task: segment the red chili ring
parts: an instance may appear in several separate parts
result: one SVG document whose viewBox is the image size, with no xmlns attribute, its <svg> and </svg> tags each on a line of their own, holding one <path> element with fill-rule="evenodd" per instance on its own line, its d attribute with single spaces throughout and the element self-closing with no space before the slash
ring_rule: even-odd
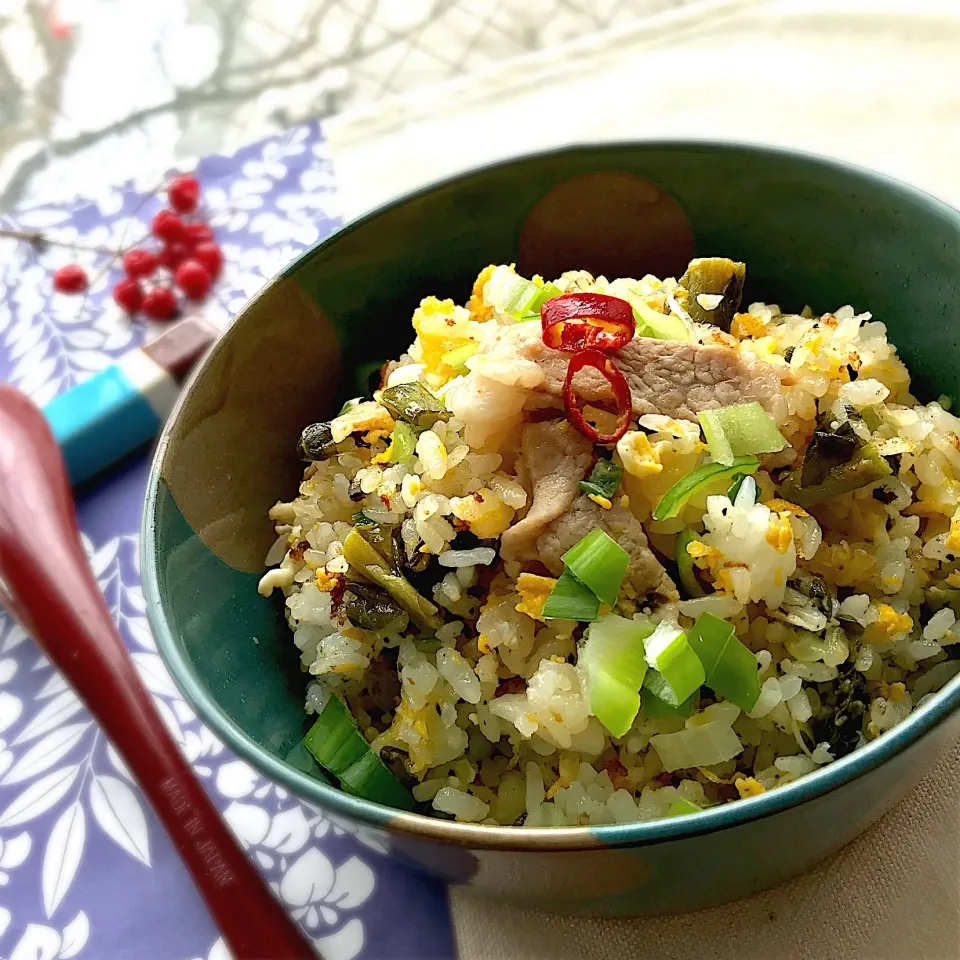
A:
<svg viewBox="0 0 960 960">
<path fill-rule="evenodd" d="M 636 324 L 632 308 L 629 303 L 617 297 L 594 293 L 571 293 L 552 298 L 544 303 L 541 309 L 542 331 L 543 342 L 549 347 L 572 353 L 582 349 L 609 351 L 622 347 L 634 337 Z"/>
<path fill-rule="evenodd" d="M 594 443 L 605 444 L 616 443 L 626 432 L 632 419 L 632 399 L 629 386 L 625 378 L 609 357 L 596 349 L 587 349 L 574 354 L 569 363 L 563 389 L 563 398 L 568 418 L 578 431 Z M 589 365 L 597 369 L 611 385 L 617 405 L 618 417 L 617 429 L 614 433 L 606 435 L 598 433 L 584 418 L 581 406 L 577 404 L 577 398 L 573 390 L 573 380 L 577 372 Z"/>
</svg>

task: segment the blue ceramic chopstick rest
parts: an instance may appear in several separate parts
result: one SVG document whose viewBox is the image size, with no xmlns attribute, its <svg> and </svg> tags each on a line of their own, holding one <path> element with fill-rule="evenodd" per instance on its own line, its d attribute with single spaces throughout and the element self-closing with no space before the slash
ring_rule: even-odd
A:
<svg viewBox="0 0 960 960">
<path fill-rule="evenodd" d="M 63 454 L 71 483 L 76 487 L 153 439 L 175 404 L 182 381 L 193 365 L 216 337 L 217 330 L 198 316 L 179 321 L 155 341 L 125 353 L 118 361 L 52 400 L 43 410 Z"/>
</svg>

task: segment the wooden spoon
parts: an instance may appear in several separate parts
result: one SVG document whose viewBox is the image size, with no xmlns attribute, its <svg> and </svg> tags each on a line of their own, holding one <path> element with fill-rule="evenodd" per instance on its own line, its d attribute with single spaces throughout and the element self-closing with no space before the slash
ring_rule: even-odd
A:
<svg viewBox="0 0 960 960">
<path fill-rule="evenodd" d="M 137 673 L 100 592 L 80 541 L 72 498 L 60 452 L 42 413 L 26 396 L 10 386 L 0 384 L 0 599 L 64 674 L 101 725 L 138 780 L 197 885 L 235 960 L 315 960 L 316 955 L 235 841 L 166 728 Z"/>
</svg>

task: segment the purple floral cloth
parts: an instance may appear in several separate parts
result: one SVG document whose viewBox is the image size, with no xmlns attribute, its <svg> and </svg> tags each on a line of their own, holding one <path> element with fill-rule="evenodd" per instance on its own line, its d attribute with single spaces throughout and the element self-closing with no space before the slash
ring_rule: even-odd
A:
<svg viewBox="0 0 960 960">
<path fill-rule="evenodd" d="M 0 958 L 16 960 L 227 960 L 228 954 L 179 859 L 112 746 L 38 648 L 11 619 L 0 613 Z M 120 466 L 78 496 L 79 520 L 93 568 L 134 660 L 165 721 L 233 829 L 281 899 L 328 960 L 453 957 L 455 952 L 444 888 L 385 855 L 376 838 L 324 814 L 267 781 L 223 747 L 198 720 L 168 676 L 147 624 L 139 571 L 138 535 L 149 457 L 141 454 Z M 208 157 L 197 166 L 210 218 L 227 262 L 214 294 L 200 309 L 221 324 L 294 255 L 338 227 L 333 176 L 325 142 L 318 125 L 306 125 L 228 156 Z M 103 257 L 0 240 L 0 379 L 14 383 L 42 404 L 151 336 L 149 324 L 129 321 L 113 304 L 109 293 L 120 272 Z M 155 184 L 131 184 L 72 206 L 41 206 L 25 210 L 0 225 L 41 231 L 60 239 L 114 250 L 142 237 L 162 200 L 151 193 Z M 51 270 L 74 258 L 89 268 L 94 279 L 86 299 L 52 294 Z"/>
</svg>

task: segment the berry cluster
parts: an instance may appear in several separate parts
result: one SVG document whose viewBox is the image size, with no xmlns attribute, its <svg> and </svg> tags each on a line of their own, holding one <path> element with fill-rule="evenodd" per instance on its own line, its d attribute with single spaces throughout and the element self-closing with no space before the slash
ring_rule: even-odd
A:
<svg viewBox="0 0 960 960">
<path fill-rule="evenodd" d="M 151 222 L 151 236 L 160 245 L 158 250 L 136 247 L 122 254 L 122 265 L 126 276 L 115 284 L 112 297 L 120 307 L 132 316 L 142 312 L 152 320 L 169 320 L 178 312 L 180 305 L 174 286 L 189 300 L 203 300 L 222 268 L 223 256 L 209 225 L 200 220 L 185 219 L 196 213 L 200 198 L 200 185 L 194 176 L 184 175 L 173 178 L 168 187 L 167 196 L 170 208 L 159 211 Z M 61 293 L 74 294 L 85 292 L 89 282 L 86 272 L 78 264 L 70 264 L 58 269 L 53 276 L 54 289 Z"/>
</svg>

